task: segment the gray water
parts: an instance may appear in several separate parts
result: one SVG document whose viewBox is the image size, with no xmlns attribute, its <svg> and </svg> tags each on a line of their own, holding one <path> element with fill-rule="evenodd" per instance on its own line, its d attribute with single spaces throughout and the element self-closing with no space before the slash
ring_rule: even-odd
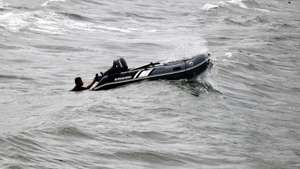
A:
<svg viewBox="0 0 300 169">
<path fill-rule="evenodd" d="M 275 0 L 271 1 L 257 0 L 146 0 L 4 0 L 0 1 L 0 168 L 9 169 L 56 169 L 60 168 L 73 169 L 168 169 L 224 169 L 293 169 L 300 168 L 300 60 L 300 1 Z M 154 61 L 163 62 L 190 57 L 196 54 L 210 52 L 214 66 L 194 81 L 147 81 L 105 91 L 86 91 L 77 93 L 69 92 L 73 85 L 73 78 L 80 75 L 88 83 L 96 73 L 107 70 L 116 58 L 123 57 L 127 60 L 129 67 L 135 67 Z"/>
</svg>

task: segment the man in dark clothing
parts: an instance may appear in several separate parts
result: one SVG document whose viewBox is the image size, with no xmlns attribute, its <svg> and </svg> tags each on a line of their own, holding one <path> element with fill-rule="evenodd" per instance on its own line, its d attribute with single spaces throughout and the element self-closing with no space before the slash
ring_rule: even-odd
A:
<svg viewBox="0 0 300 169">
<path fill-rule="evenodd" d="M 93 82 L 86 87 L 83 87 L 83 83 L 81 77 L 76 77 L 75 80 L 75 87 L 70 91 L 81 91 L 86 90 L 91 88 L 98 79 L 98 74 L 96 74 L 94 80 L 93 78 Z"/>
<path fill-rule="evenodd" d="M 128 70 L 128 67 L 126 62 L 124 58 L 121 58 L 113 61 L 113 66 L 108 70 L 104 73 L 101 72 L 101 76 L 100 80 L 99 77 L 97 73 L 93 81 L 93 82 L 86 87 L 83 87 L 83 83 L 81 77 L 79 77 L 75 78 L 75 87 L 70 91 L 80 91 L 89 89 L 93 86 L 95 82 L 101 80 L 102 79 L 107 79 L 107 77 L 112 78 L 114 78 L 115 75 L 114 74 L 120 73 Z"/>
</svg>

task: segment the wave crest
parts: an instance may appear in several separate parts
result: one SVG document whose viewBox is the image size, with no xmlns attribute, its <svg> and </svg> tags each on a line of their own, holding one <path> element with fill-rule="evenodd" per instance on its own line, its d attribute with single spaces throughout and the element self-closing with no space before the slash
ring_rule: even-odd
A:
<svg viewBox="0 0 300 169">
<path fill-rule="evenodd" d="M 202 8 L 202 10 L 208 11 L 220 8 L 224 8 L 232 6 L 234 6 L 245 9 L 251 9 L 262 12 L 269 12 L 269 10 L 260 8 L 258 4 L 258 3 L 253 0 L 252 1 L 242 0 L 230 0 L 228 1 L 221 1 L 216 4 L 214 4 L 206 3 Z"/>
<path fill-rule="evenodd" d="M 238 7 L 247 9 L 248 8 L 246 4 L 243 1 L 245 0 L 231 0 L 229 1 L 221 1 L 216 4 L 211 4 L 209 3 L 205 4 L 202 8 L 204 10 L 209 10 L 218 8 L 222 7 L 226 7 L 230 5 L 233 5 L 238 6 Z"/>
<path fill-rule="evenodd" d="M 56 129 L 56 132 L 53 133 L 60 136 L 72 137 L 79 138 L 94 138 L 91 135 L 75 127 L 71 126 L 63 126 Z"/>
<path fill-rule="evenodd" d="M 55 2 L 64 2 L 67 0 L 48 0 L 41 5 L 43 7 L 44 7 L 49 5 L 50 3 Z"/>
<path fill-rule="evenodd" d="M 183 165 L 186 163 L 183 161 L 179 160 L 179 158 L 173 154 L 157 152 L 147 151 L 132 151 L 134 152 L 128 151 L 121 151 L 114 153 L 114 155 L 119 158 L 128 160 L 137 161 L 148 162 L 158 164 L 165 164 L 173 166 Z"/>
</svg>

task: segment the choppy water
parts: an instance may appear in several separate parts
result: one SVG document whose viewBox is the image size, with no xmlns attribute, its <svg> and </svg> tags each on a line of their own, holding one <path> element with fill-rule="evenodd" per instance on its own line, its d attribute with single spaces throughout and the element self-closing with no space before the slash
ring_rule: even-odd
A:
<svg viewBox="0 0 300 169">
<path fill-rule="evenodd" d="M 82 168 L 117 169 L 121 168 L 136 169 L 148 168 L 171 169 L 227 168 L 284 169 L 300 168 L 300 60 L 300 1 L 275 0 L 271 1 L 255 0 L 161 0 L 110 0 L 0 0 L 0 128 L 0 168 L 14 169 L 41 168 Z M 113 60 L 120 56 L 126 58 L 130 68 L 152 61 L 165 61 L 183 58 L 208 51 L 212 54 L 214 66 L 210 71 L 193 82 L 181 81 L 154 81 L 144 82 L 106 91 L 74 93 L 67 91 L 73 87 L 73 78 L 77 75 L 89 80 L 98 72 L 109 68 Z"/>
</svg>

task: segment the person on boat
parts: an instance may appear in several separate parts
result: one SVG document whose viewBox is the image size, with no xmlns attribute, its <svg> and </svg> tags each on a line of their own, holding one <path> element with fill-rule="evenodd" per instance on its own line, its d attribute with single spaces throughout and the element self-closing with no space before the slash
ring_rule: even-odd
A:
<svg viewBox="0 0 300 169">
<path fill-rule="evenodd" d="M 92 83 L 89 84 L 89 85 L 85 87 L 83 86 L 83 82 L 81 78 L 82 77 L 76 77 L 75 80 L 75 87 L 70 91 L 81 91 L 86 90 L 91 88 L 99 78 L 98 74 L 96 74 L 92 82 Z"/>
<path fill-rule="evenodd" d="M 81 77 L 76 77 L 75 80 L 75 87 L 70 91 L 81 91 L 89 89 L 94 85 L 96 81 L 100 81 L 101 79 L 101 78 L 106 77 L 110 75 L 112 75 L 123 72 L 128 70 L 128 67 L 126 62 L 124 58 L 120 58 L 118 59 L 113 61 L 113 66 L 108 70 L 104 73 L 101 72 L 100 78 L 99 77 L 97 73 L 93 81 L 93 82 L 86 87 L 83 86 L 83 83 Z"/>
</svg>

